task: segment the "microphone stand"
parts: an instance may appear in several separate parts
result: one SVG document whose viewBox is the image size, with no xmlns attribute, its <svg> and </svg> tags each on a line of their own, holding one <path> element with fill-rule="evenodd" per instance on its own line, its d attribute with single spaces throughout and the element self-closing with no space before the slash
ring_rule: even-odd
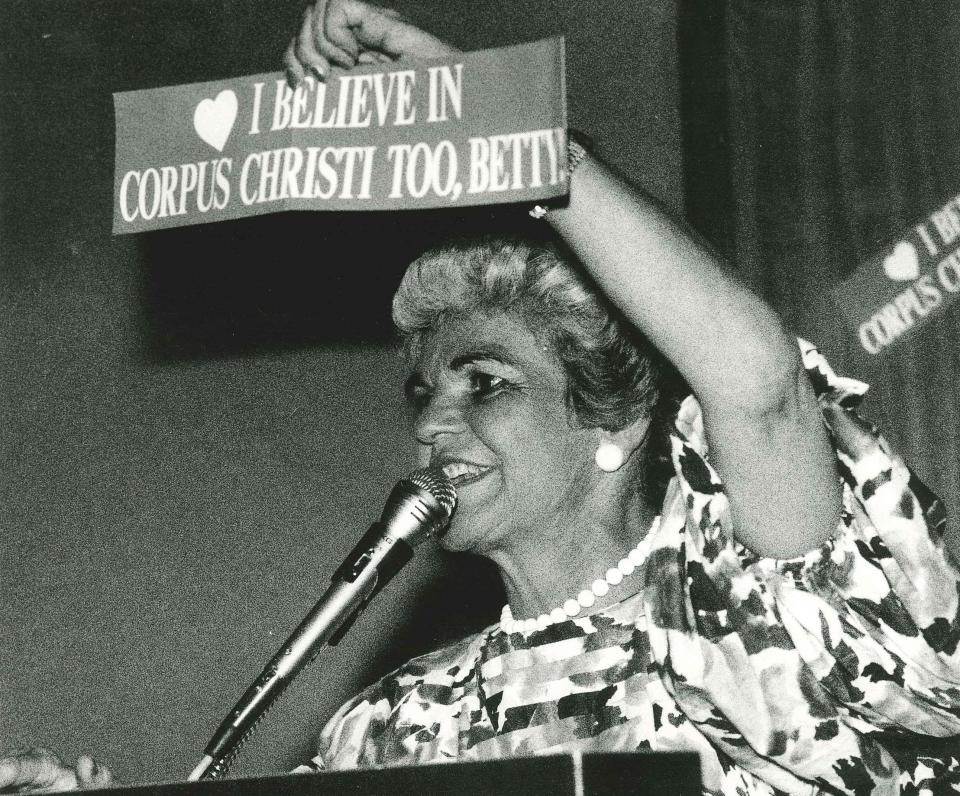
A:
<svg viewBox="0 0 960 796">
<path fill-rule="evenodd" d="M 324 644 L 336 645 L 366 605 L 413 556 L 413 548 L 427 537 L 444 529 L 456 502 L 455 489 L 441 471 L 425 467 L 397 483 L 390 495 L 380 520 L 372 525 L 332 577 L 333 583 L 273 657 L 223 721 L 206 747 L 204 756 L 188 777 L 188 781 L 218 779 L 224 776 L 243 744 L 251 735 L 259 721 L 299 672 L 317 656 Z"/>
<path fill-rule="evenodd" d="M 187 780 L 220 779 L 226 774 L 242 745 L 250 736 L 261 719 L 298 673 L 318 655 L 320 650 L 341 628 L 345 632 L 377 588 L 378 572 L 375 566 L 367 566 L 353 582 L 335 581 L 250 686 L 221 724 L 205 749 L 205 755 Z"/>
</svg>

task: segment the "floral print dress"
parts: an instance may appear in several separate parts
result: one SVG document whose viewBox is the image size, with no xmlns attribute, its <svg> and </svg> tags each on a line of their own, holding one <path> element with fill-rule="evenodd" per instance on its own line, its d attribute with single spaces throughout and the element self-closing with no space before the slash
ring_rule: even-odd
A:
<svg viewBox="0 0 960 796">
<path fill-rule="evenodd" d="M 697 751 L 705 792 L 735 796 L 778 793 L 931 794 L 960 792 L 960 573 L 943 545 L 944 515 L 941 503 L 917 480 L 877 433 L 852 411 L 867 388 L 859 382 L 836 376 L 815 349 L 801 341 L 801 351 L 835 447 L 844 489 L 843 515 L 836 534 L 820 548 L 790 561 L 757 557 L 736 542 L 721 479 L 708 462 L 699 404 L 691 397 L 681 405 L 672 442 L 675 471 L 659 521 L 647 537 L 648 553 L 638 593 L 613 606 L 539 630 L 506 634 L 498 626 L 408 663 L 345 704 L 323 730 L 318 757 L 298 771 L 490 759 L 573 751 Z"/>
</svg>

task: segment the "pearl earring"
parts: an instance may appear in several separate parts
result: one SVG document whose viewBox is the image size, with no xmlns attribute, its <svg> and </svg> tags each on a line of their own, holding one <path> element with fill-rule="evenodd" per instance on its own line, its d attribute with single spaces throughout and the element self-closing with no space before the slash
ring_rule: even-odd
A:
<svg viewBox="0 0 960 796">
<path fill-rule="evenodd" d="M 595 462 L 599 469 L 605 472 L 610 473 L 617 471 L 626 462 L 626 455 L 622 448 L 611 442 L 602 442 L 598 447 L 595 454 Z"/>
</svg>

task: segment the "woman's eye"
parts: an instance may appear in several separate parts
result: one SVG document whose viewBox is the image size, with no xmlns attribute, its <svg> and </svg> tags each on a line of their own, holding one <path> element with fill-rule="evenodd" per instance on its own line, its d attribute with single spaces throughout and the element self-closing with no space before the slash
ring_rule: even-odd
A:
<svg viewBox="0 0 960 796">
<path fill-rule="evenodd" d="M 471 391 L 476 394 L 481 396 L 485 396 L 493 394 L 505 387 L 508 383 L 502 378 L 489 373 L 479 372 L 470 373 L 470 381 Z"/>
</svg>

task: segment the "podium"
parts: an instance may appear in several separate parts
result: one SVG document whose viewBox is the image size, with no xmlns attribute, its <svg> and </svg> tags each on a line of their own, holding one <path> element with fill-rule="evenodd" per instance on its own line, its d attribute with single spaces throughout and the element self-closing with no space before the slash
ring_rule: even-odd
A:
<svg viewBox="0 0 960 796">
<path fill-rule="evenodd" d="M 699 757 L 693 753 L 658 753 L 638 752 L 543 756 L 494 761 L 437 764 L 312 774 L 294 774 L 276 777 L 149 785 L 92 792 L 106 796 L 264 796 L 404 796 L 494 796 L 501 793 L 521 796 L 613 796 L 617 794 L 641 794 L 645 796 L 701 796 Z"/>
</svg>

